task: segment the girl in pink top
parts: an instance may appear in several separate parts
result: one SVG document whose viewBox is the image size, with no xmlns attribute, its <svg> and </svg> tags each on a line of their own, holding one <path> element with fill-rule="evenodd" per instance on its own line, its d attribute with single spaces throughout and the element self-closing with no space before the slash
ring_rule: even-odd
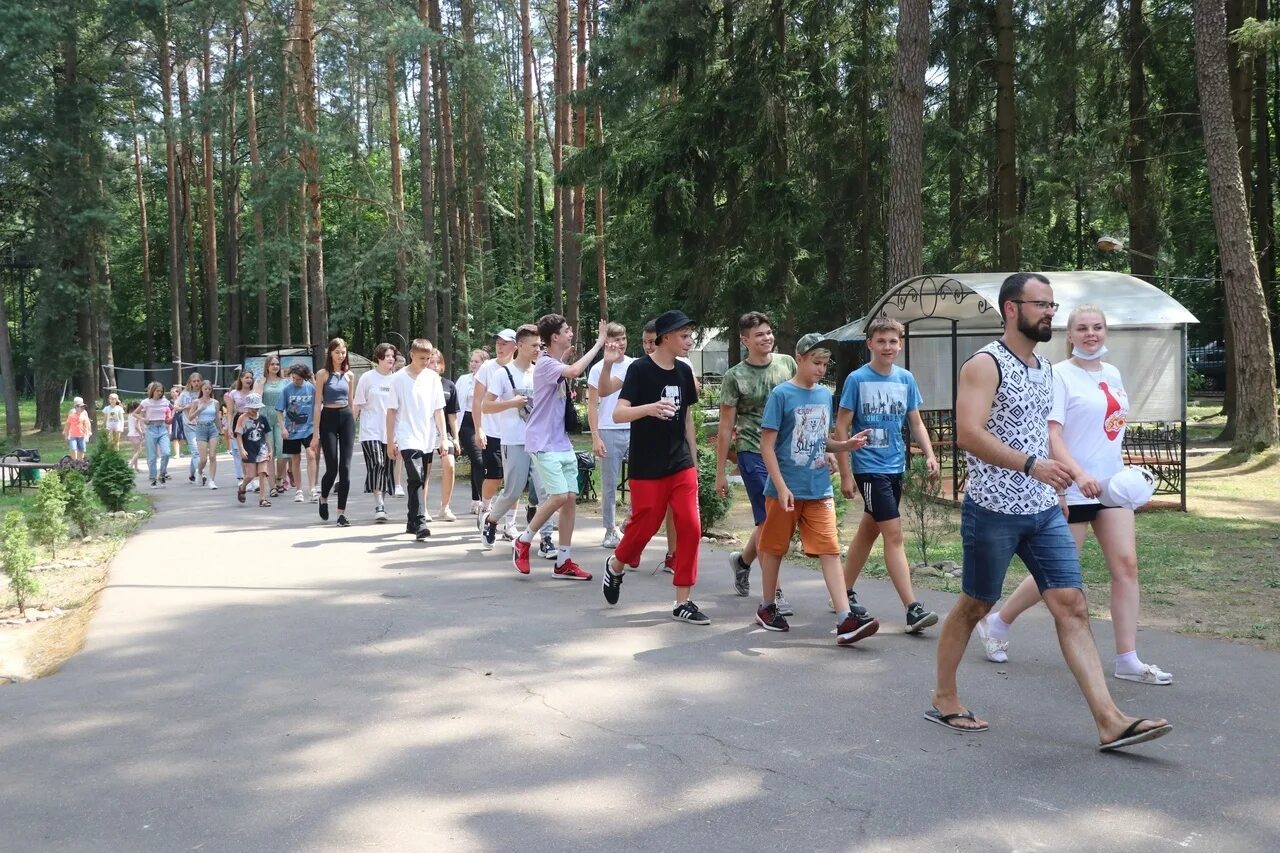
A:
<svg viewBox="0 0 1280 853">
<path fill-rule="evenodd" d="M 64 437 L 68 442 L 71 458 L 75 460 L 83 460 L 87 442 L 92 435 L 92 426 L 86 410 L 84 400 L 80 397 L 75 397 L 72 410 L 68 415 L 63 430 Z"/>
</svg>

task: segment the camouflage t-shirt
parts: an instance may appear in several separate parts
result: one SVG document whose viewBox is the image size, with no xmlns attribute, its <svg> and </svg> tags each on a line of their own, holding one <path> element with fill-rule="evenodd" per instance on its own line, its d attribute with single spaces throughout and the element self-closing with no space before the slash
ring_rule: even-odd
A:
<svg viewBox="0 0 1280 853">
<path fill-rule="evenodd" d="M 736 450 L 760 453 L 761 420 L 768 398 L 775 387 L 791 379 L 796 374 L 796 362 L 791 356 L 779 353 L 773 353 L 769 365 L 755 366 L 744 360 L 730 368 L 723 377 L 720 394 L 720 404 L 736 407 L 736 427 L 737 435 Z"/>
</svg>

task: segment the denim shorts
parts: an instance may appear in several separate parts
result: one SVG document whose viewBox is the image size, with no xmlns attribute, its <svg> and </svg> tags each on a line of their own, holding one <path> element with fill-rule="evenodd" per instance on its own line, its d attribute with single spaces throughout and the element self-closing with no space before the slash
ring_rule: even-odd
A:
<svg viewBox="0 0 1280 853">
<path fill-rule="evenodd" d="M 1076 547 L 1061 509 L 1055 505 L 1033 515 L 1016 515 L 987 510 L 966 496 L 962 506 L 961 529 L 963 544 L 962 590 L 967 596 L 991 604 L 999 600 L 1009 562 L 1015 554 L 1023 561 L 1042 594 L 1046 589 L 1068 588 L 1083 589 L 1083 581 Z"/>
<path fill-rule="evenodd" d="M 767 512 L 764 492 L 770 476 L 760 453 L 749 451 L 737 451 L 737 466 L 751 504 L 754 524 L 760 525 L 766 520 Z"/>
<path fill-rule="evenodd" d="M 570 493 L 576 494 L 578 490 L 577 471 L 578 471 L 576 454 L 572 451 L 544 451 L 532 454 L 533 462 L 546 494 L 541 497 L 545 497 Z"/>
<path fill-rule="evenodd" d="M 69 437 L 68 442 L 69 450 L 84 453 L 86 449 L 86 438 L 82 437 Z"/>
<path fill-rule="evenodd" d="M 207 442 L 211 441 L 219 435 L 216 423 L 208 422 L 198 422 L 193 425 L 191 440 L 198 442 Z"/>
</svg>

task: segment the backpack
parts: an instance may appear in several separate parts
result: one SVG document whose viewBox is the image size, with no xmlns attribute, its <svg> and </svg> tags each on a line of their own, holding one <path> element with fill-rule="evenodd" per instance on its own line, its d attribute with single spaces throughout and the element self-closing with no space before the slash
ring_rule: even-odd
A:
<svg viewBox="0 0 1280 853">
<path fill-rule="evenodd" d="M 565 387 L 566 394 L 565 399 L 564 425 L 567 433 L 572 435 L 581 433 L 582 429 L 581 422 L 575 406 L 573 400 L 572 386 L 569 380 L 562 377 Z"/>
</svg>

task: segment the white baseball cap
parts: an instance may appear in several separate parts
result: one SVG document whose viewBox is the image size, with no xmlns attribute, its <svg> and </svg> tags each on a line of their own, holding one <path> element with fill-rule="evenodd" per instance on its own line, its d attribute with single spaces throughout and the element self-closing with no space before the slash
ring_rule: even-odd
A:
<svg viewBox="0 0 1280 853">
<path fill-rule="evenodd" d="M 85 402 L 83 398 L 79 396 L 75 396 L 73 400 L 73 407 L 85 407 Z"/>
<path fill-rule="evenodd" d="M 515 330 L 507 328 L 498 332 L 495 336 L 496 338 L 512 344 L 516 341 L 517 337 Z"/>
<path fill-rule="evenodd" d="M 1148 503 L 1153 496 L 1156 484 L 1156 476 L 1146 468 L 1133 466 L 1124 469 L 1101 484 L 1102 490 L 1099 499 L 1104 506 L 1121 507 L 1136 510 Z"/>
</svg>

